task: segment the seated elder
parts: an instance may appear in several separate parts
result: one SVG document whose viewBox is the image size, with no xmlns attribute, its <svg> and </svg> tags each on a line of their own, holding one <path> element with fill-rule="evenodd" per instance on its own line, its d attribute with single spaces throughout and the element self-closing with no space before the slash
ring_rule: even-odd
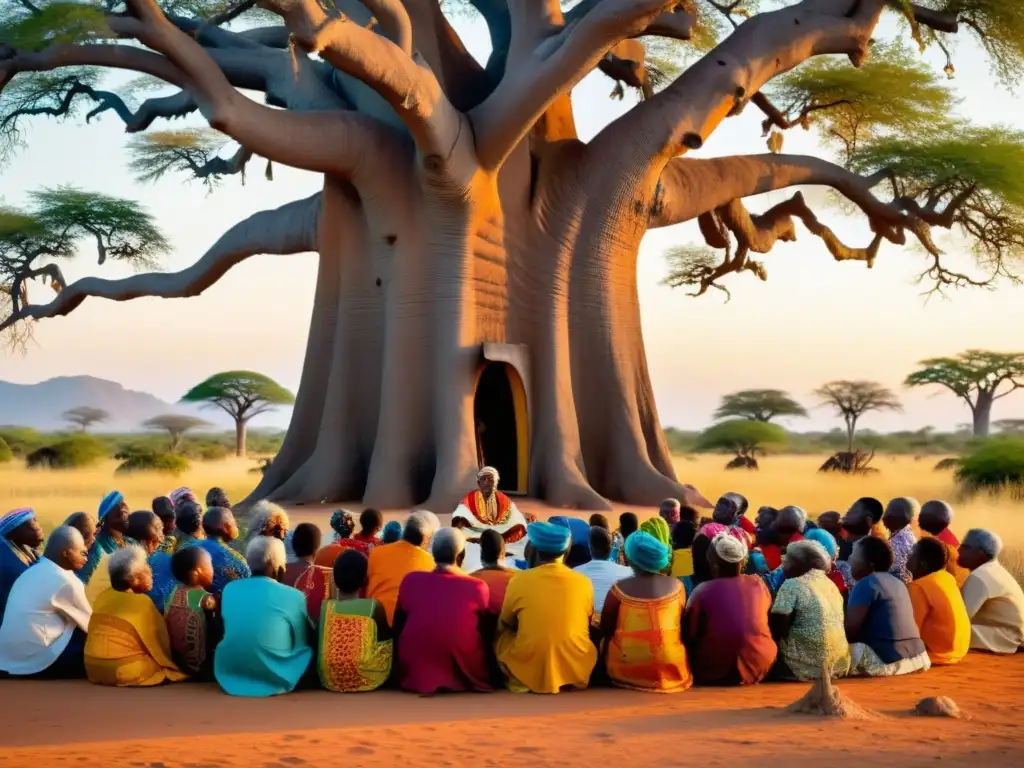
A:
<svg viewBox="0 0 1024 768">
<path fill-rule="evenodd" d="M 383 606 L 375 599 L 361 597 L 366 585 L 368 558 L 359 550 L 346 550 L 336 558 L 333 568 L 333 579 L 338 598 L 327 600 L 323 605 L 317 667 L 322 686 L 328 690 L 338 692 L 363 692 L 375 690 L 383 685 L 390 677 L 393 658 L 393 645 L 391 632 Z"/>
<path fill-rule="evenodd" d="M 245 538 L 246 552 L 249 544 L 257 537 L 263 536 L 285 540 L 290 528 L 290 520 L 286 511 L 278 505 L 265 499 L 256 503 L 252 508 L 250 516 L 250 523 Z"/>
<path fill-rule="evenodd" d="M 135 544 L 116 551 L 108 560 L 110 588 L 99 595 L 94 604 L 84 651 L 86 673 L 91 682 L 107 686 L 142 687 L 182 680 L 187 677 L 173 661 L 167 629 L 163 618 L 147 594 L 152 588 L 152 575 L 145 550 Z"/>
<path fill-rule="evenodd" d="M 152 512 L 143 510 L 134 512 L 129 515 L 126 531 L 126 536 L 146 551 L 152 575 L 152 588 L 149 594 L 158 610 L 162 611 L 167 598 L 174 589 L 175 581 L 171 567 L 172 555 L 159 550 L 164 539 L 162 525 L 158 516 Z"/>
<path fill-rule="evenodd" d="M 772 634 L 778 645 L 778 654 L 774 674 L 778 679 L 807 681 L 820 678 L 825 669 L 832 679 L 845 676 L 850 668 L 850 650 L 845 633 L 843 599 L 838 588 L 826 575 L 832 564 L 831 557 L 818 542 L 806 540 L 792 543 L 787 547 L 783 562 L 785 578 L 779 589 L 769 618 Z"/>
<path fill-rule="evenodd" d="M 842 538 L 842 528 L 840 524 L 841 514 L 837 511 L 827 511 L 819 515 L 817 522 L 818 527 L 832 535 L 837 542 Z"/>
<path fill-rule="evenodd" d="M 588 579 L 565 566 L 561 559 L 570 547 L 571 535 L 567 528 L 544 522 L 534 522 L 528 526 L 528 545 L 526 553 L 529 569 L 517 575 L 509 584 L 499 622 L 499 633 L 495 646 L 499 666 L 506 677 L 508 689 L 516 692 L 557 693 L 566 687 L 586 688 L 597 661 L 597 651 L 591 639 L 589 630 L 593 608 L 593 589 Z"/>
<path fill-rule="evenodd" d="M 436 516 L 424 511 L 417 511 L 410 515 L 402 534 L 402 541 L 374 547 L 369 556 L 367 584 L 367 596 L 377 599 L 385 608 L 389 623 L 393 622 L 394 613 L 398 598 L 399 588 L 403 580 L 409 573 L 434 570 L 435 560 L 427 549 L 432 536 L 438 527 Z"/>
<path fill-rule="evenodd" d="M 322 604 L 333 595 L 333 569 L 313 564 L 320 548 L 321 534 L 319 527 L 310 523 L 300 523 L 295 529 L 292 538 L 292 549 L 297 562 L 287 564 L 283 583 L 288 586 L 292 586 L 302 592 L 307 602 L 307 611 L 313 624 L 319 624 Z"/>
<path fill-rule="evenodd" d="M 590 561 L 575 568 L 576 572 L 586 576 L 590 581 L 593 588 L 594 598 L 593 611 L 597 617 L 601 614 L 607 596 L 615 583 L 622 579 L 632 577 L 634 572 L 632 568 L 611 561 L 612 538 L 608 531 L 601 528 L 591 528 L 589 535 Z"/>
<path fill-rule="evenodd" d="M 204 513 L 199 504 L 192 501 L 184 500 L 175 506 L 175 528 L 174 535 L 176 539 L 175 551 L 195 543 L 205 538 L 203 526 Z"/>
<path fill-rule="evenodd" d="M 270 536 L 257 536 L 247 545 L 246 560 L 253 577 L 230 582 L 225 588 L 221 600 L 224 635 L 216 650 L 214 660 L 214 676 L 221 688 L 231 696 L 264 697 L 292 692 L 311 668 L 316 639 L 315 631 L 306 611 L 306 601 L 301 593 L 280 583 L 284 573 L 286 556 L 283 540 Z"/>
<path fill-rule="evenodd" d="M 946 665 L 958 663 L 969 651 L 971 639 L 971 622 L 962 596 L 957 586 L 955 578 L 946 570 L 946 552 L 943 542 L 933 538 L 925 538 L 918 542 L 912 550 L 908 559 L 908 568 L 912 580 L 908 585 L 915 621 L 932 665 Z"/>
<path fill-rule="evenodd" d="M 471 575 L 487 584 L 490 592 L 489 611 L 496 615 L 500 614 L 508 584 L 511 579 L 518 571 L 505 567 L 505 545 L 504 540 L 498 532 L 494 530 L 483 531 L 480 537 L 480 554 L 482 567 Z"/>
<path fill-rule="evenodd" d="M 397 521 L 393 520 L 387 522 L 381 532 L 380 543 L 385 544 L 394 543 L 401 540 L 403 529 L 402 525 Z"/>
<path fill-rule="evenodd" d="M 173 554 L 177 550 L 178 540 L 175 533 L 176 510 L 168 496 L 155 497 L 151 504 L 152 511 L 161 521 L 164 536 L 157 551 Z"/>
<path fill-rule="evenodd" d="M 970 570 L 970 575 L 963 584 L 962 594 L 971 623 L 971 649 L 1001 654 L 1015 654 L 1024 644 L 1024 594 L 1019 584 L 998 560 L 1002 547 L 1002 541 L 995 533 L 982 529 L 971 529 L 964 537 L 959 550 L 959 566 Z"/>
<path fill-rule="evenodd" d="M 850 674 L 880 677 L 901 675 L 927 670 L 932 666 L 914 619 L 913 608 L 906 585 L 890 573 L 893 563 L 893 553 L 888 541 L 870 534 L 857 542 L 850 559 L 851 570 L 855 583 L 849 595 L 845 624 L 847 640 L 850 644 L 851 662 Z"/>
<path fill-rule="evenodd" d="M 233 581 L 248 578 L 251 574 L 245 558 L 229 545 L 238 537 L 238 528 L 232 510 L 225 508 L 215 507 L 208 510 L 203 517 L 203 527 L 205 538 L 195 543 L 210 554 L 214 570 L 214 576 L 211 591 L 214 595 L 220 595 L 224 588 Z"/>
<path fill-rule="evenodd" d="M 590 526 L 588 522 L 578 518 L 563 516 L 552 516 L 547 521 L 569 528 L 571 535 L 570 548 L 564 559 L 566 566 L 574 569 L 590 561 L 591 557 L 589 544 Z"/>
<path fill-rule="evenodd" d="M 85 588 L 74 572 L 84 566 L 87 559 L 87 549 L 80 532 L 69 526 L 60 526 L 51 533 L 41 559 L 18 578 L 10 592 L 0 631 L 0 670 L 14 676 L 49 678 L 76 678 L 85 676 L 83 652 L 92 610 L 85 594 Z"/>
<path fill-rule="evenodd" d="M 830 566 L 826 574 L 840 592 L 844 599 L 848 592 L 849 588 L 852 584 L 852 579 L 848 580 L 847 574 L 837 567 L 838 547 L 838 542 L 825 528 L 815 528 L 806 532 L 805 541 L 812 541 L 822 546 L 829 558 Z"/>
<path fill-rule="evenodd" d="M 203 680 L 212 680 L 213 650 L 219 640 L 221 632 L 220 619 L 216 598 L 210 593 L 214 574 L 212 560 L 208 552 L 200 547 L 187 547 L 172 555 L 171 566 L 175 584 L 166 601 L 164 613 L 173 658 L 182 671 Z"/>
<path fill-rule="evenodd" d="M 401 582 L 393 628 L 396 639 L 397 667 L 396 680 L 401 689 L 425 695 L 443 691 L 492 691 L 488 651 L 492 637 L 483 631 L 485 617 L 488 613 L 489 589 L 485 583 L 464 573 L 460 567 L 465 558 L 465 535 L 457 529 L 445 528 L 433 535 L 431 546 L 436 568 L 429 572 L 412 572 Z"/>
<path fill-rule="evenodd" d="M 335 559 L 346 549 L 355 549 L 368 556 L 372 548 L 383 542 L 377 537 L 384 524 L 382 515 L 378 510 L 367 508 L 361 514 L 359 520 L 361 531 L 354 532 L 355 525 L 353 516 L 346 510 L 337 510 L 331 517 L 330 526 L 335 533 L 335 540 L 321 549 L 317 554 L 314 564 L 332 569 Z"/>
<path fill-rule="evenodd" d="M 44 540 L 42 531 L 37 521 L 35 511 L 29 508 L 14 509 L 0 518 L 0 617 L 2 617 L 9 595 L 14 583 L 28 568 L 39 560 L 40 556 L 38 550 Z"/>
<path fill-rule="evenodd" d="M 907 559 L 917 540 L 913 527 L 914 523 L 918 516 L 920 505 L 915 499 L 908 497 L 899 497 L 891 500 L 885 510 L 882 521 L 889 534 L 888 539 L 894 555 L 894 562 L 891 573 L 901 579 L 905 583 L 909 583 L 911 577 L 907 565 Z"/>
<path fill-rule="evenodd" d="M 79 531 L 82 536 L 87 551 L 90 549 L 96 537 L 97 529 L 97 520 L 87 513 L 83 512 L 76 512 L 71 515 L 64 521 L 63 525 L 72 527 Z"/>
<path fill-rule="evenodd" d="M 724 533 L 716 537 L 713 543 L 699 535 L 693 544 L 695 576 L 703 571 L 702 558 L 714 578 L 701 582 L 687 599 L 682 632 L 695 682 L 702 685 L 744 685 L 760 682 L 770 672 L 778 651 L 768 626 L 771 597 L 762 579 L 754 575 L 742 575 L 747 550 L 740 541 Z"/>
<path fill-rule="evenodd" d="M 89 557 L 86 566 L 76 574 L 86 585 L 90 602 L 94 602 L 97 596 L 109 588 L 109 570 L 105 561 L 110 555 L 132 543 L 126 539 L 127 522 L 130 510 L 122 494 L 113 490 L 102 499 L 98 508 L 98 531 L 93 543 L 89 550 Z"/>
<path fill-rule="evenodd" d="M 772 533 L 771 541 L 760 545 L 760 550 L 764 558 L 768 572 L 773 571 L 782 565 L 782 559 L 788 545 L 803 540 L 803 528 L 806 521 L 806 513 L 799 507 L 791 505 L 781 509 L 775 514 L 771 529 Z"/>
<path fill-rule="evenodd" d="M 946 569 L 955 579 L 960 590 L 970 574 L 969 570 L 958 565 L 960 540 L 952 533 L 949 526 L 953 518 L 953 511 L 950 505 L 943 501 L 935 500 L 930 500 L 923 505 L 919 517 L 919 526 L 924 536 L 934 538 L 943 544 L 946 552 Z"/>
<path fill-rule="evenodd" d="M 875 534 L 875 520 L 881 520 L 884 514 L 884 508 L 880 501 L 872 497 L 863 497 L 854 502 L 841 519 L 840 524 L 844 535 L 839 541 L 840 547 L 839 562 L 849 561 L 852 554 L 855 543 L 864 537 Z M 880 533 L 880 538 L 887 539 L 887 535 L 884 531 Z"/>
<path fill-rule="evenodd" d="M 606 666 L 609 678 L 616 686 L 637 690 L 670 693 L 685 691 L 692 683 L 685 647 L 681 640 L 681 621 L 686 598 L 685 590 L 678 579 L 663 574 L 670 562 L 670 549 L 647 532 L 640 531 L 631 536 L 625 546 L 633 574 L 615 583 L 605 601 L 600 621 L 601 634 L 605 642 Z"/>
</svg>

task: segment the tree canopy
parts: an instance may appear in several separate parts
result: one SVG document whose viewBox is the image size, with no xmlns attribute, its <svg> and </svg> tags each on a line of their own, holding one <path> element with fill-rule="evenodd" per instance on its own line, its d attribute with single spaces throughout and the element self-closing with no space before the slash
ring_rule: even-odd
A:
<svg viewBox="0 0 1024 768">
<path fill-rule="evenodd" d="M 783 445 L 786 441 L 786 432 L 781 426 L 764 421 L 741 419 L 735 419 L 716 424 L 704 431 L 699 437 L 696 446 L 697 450 L 726 450 L 735 452 L 737 456 L 754 458 L 767 447 Z"/>
<path fill-rule="evenodd" d="M 148 429 L 166 431 L 170 438 L 169 452 L 174 454 L 179 451 L 182 437 L 188 432 L 193 430 L 213 426 L 210 422 L 197 417 L 181 414 L 164 414 L 147 419 L 142 425 Z"/>
<path fill-rule="evenodd" d="M 103 409 L 90 406 L 79 406 L 65 411 L 62 415 L 63 419 L 76 426 L 83 432 L 87 431 L 89 427 L 95 424 L 109 421 L 111 417 L 109 412 Z"/>
<path fill-rule="evenodd" d="M 865 413 L 886 410 L 901 411 L 902 406 L 895 393 L 877 382 L 867 381 L 838 380 L 823 385 L 814 392 L 824 406 L 831 407 L 843 420 L 846 428 L 848 440 L 848 451 L 852 454 L 857 423 Z"/>
<path fill-rule="evenodd" d="M 774 389 L 758 389 L 756 390 L 745 390 L 725 395 L 714 415 L 715 419 L 739 418 L 764 422 L 769 422 L 776 418 L 789 416 L 804 417 L 808 415 L 806 409 L 785 392 Z"/>
</svg>

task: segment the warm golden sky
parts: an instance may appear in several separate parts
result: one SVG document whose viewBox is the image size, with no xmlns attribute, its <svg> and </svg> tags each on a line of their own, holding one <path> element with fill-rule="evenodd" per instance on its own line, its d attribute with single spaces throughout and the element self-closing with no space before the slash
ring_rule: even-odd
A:
<svg viewBox="0 0 1024 768">
<path fill-rule="evenodd" d="M 779 247 L 765 258 L 770 280 L 763 284 L 749 274 L 730 279 L 730 303 L 717 291 L 695 300 L 658 284 L 665 274 L 664 250 L 671 245 L 699 241 L 694 225 L 686 225 L 650 233 L 642 246 L 639 280 L 647 352 L 663 424 L 691 428 L 705 426 L 721 394 L 741 388 L 772 387 L 787 389 L 811 406 L 810 389 L 835 378 L 874 379 L 897 389 L 916 359 L 979 347 L 1001 350 L 1024 350 L 1024 290 L 1004 286 L 995 291 L 962 291 L 925 303 L 913 279 L 925 261 L 914 249 L 885 245 L 875 268 L 833 262 L 818 239 L 801 230 L 799 242 Z M 24 355 L 0 352 L 0 379 L 30 383 L 57 375 L 90 374 L 174 400 L 196 381 L 220 369 L 247 368 L 263 371 L 293 389 L 299 382 L 315 279 L 315 256 L 255 257 L 237 267 L 201 297 L 188 300 L 141 300 L 120 304 L 91 299 L 66 318 L 43 321 L 37 328 L 38 345 Z M 156 215 L 175 246 L 165 268 L 177 270 L 194 261 L 227 227 L 251 213 L 313 193 L 319 177 L 275 166 L 275 181 L 264 181 L 261 162 L 253 162 L 244 188 L 235 177 L 209 196 L 200 183 L 174 178 L 141 188 L 129 177 L 121 123 L 109 113 L 89 126 L 39 119 L 31 125 L 31 143 L 0 176 L 4 202 L 20 204 L 26 191 L 42 185 L 67 184 L 142 200 Z M 1023 102 L 998 90 L 978 53 L 965 45 L 957 56 L 958 78 L 954 84 L 975 119 L 1024 127 Z M 863 426 L 885 430 L 935 426 L 949 429 L 969 420 L 967 411 L 949 396 L 902 392 L 906 413 L 866 416 Z M 634 102 L 609 100 L 613 82 L 596 73 L 579 85 L 574 97 L 581 133 L 588 136 Z M 751 111 L 728 122 L 701 152 L 702 156 L 765 151 L 757 115 Z M 866 243 L 871 236 L 862 220 L 819 209 L 821 217 L 852 244 Z M 786 137 L 786 152 L 819 152 L 812 134 L 792 130 Z M 69 279 L 98 272 L 93 252 L 84 247 L 81 258 L 64 269 Z M 458 26 L 474 53 L 487 48 L 481 24 L 459 20 Z M 999 403 L 994 417 L 1024 417 L 1024 392 Z M 836 422 L 823 408 L 797 427 L 829 428 Z M 951 239 L 944 244 L 950 254 L 964 253 L 964 246 Z M 783 198 L 784 192 L 767 197 L 764 207 Z M 105 276 L 119 275 L 117 269 L 102 268 Z M 34 284 L 37 298 L 47 290 Z M 281 424 L 284 414 L 267 420 Z"/>
</svg>

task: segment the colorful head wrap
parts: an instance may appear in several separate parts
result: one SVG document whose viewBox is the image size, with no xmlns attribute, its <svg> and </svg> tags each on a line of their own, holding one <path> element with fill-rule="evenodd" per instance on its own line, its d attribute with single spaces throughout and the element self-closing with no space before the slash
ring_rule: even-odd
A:
<svg viewBox="0 0 1024 768">
<path fill-rule="evenodd" d="M 11 511 L 0 517 L 0 536 L 6 536 L 17 528 L 29 521 L 35 519 L 36 515 L 32 508 L 19 508 Z"/>
<path fill-rule="evenodd" d="M 589 545 L 590 526 L 587 522 L 581 519 L 564 516 L 553 516 L 548 519 L 549 523 L 562 526 L 569 529 L 571 534 L 571 543 L 573 546 L 578 545 Z"/>
<path fill-rule="evenodd" d="M 670 561 L 670 548 L 658 538 L 644 530 L 642 525 L 641 530 L 630 536 L 626 541 L 625 550 L 628 561 L 636 568 L 648 573 L 660 573 L 666 569 Z M 662 518 L 654 518 L 663 522 Z"/>
<path fill-rule="evenodd" d="M 661 543 L 666 547 L 671 548 L 671 532 L 666 521 L 660 517 L 654 517 L 646 520 L 639 526 L 639 532 L 645 532 Z"/>
<path fill-rule="evenodd" d="M 99 521 L 103 521 L 107 515 L 121 503 L 124 498 L 122 493 L 115 490 L 107 494 L 100 503 L 98 509 L 98 517 Z"/>
<path fill-rule="evenodd" d="M 355 524 L 354 517 L 348 510 L 342 509 L 338 509 L 332 515 L 330 519 L 330 526 L 335 532 L 340 539 L 349 538 L 354 530 Z"/>
<path fill-rule="evenodd" d="M 381 538 L 383 543 L 393 543 L 399 541 L 402 535 L 402 525 L 397 521 L 392 520 L 386 523 L 382 531 Z"/>
<path fill-rule="evenodd" d="M 698 534 L 704 536 L 710 540 L 712 540 L 719 534 L 727 531 L 727 526 L 720 523 L 708 523 L 701 527 Z"/>
<path fill-rule="evenodd" d="M 496 468 L 489 466 L 485 466 L 478 471 L 477 476 L 477 480 L 485 476 L 489 475 L 493 477 L 496 484 L 499 481 L 500 477 L 498 470 Z"/>
<path fill-rule="evenodd" d="M 723 561 L 729 563 L 740 563 L 745 559 L 748 553 L 747 547 L 737 538 L 731 535 L 727 532 L 721 532 L 712 541 L 712 547 L 717 557 Z"/>
<path fill-rule="evenodd" d="M 193 501 L 197 501 L 192 491 L 187 487 L 181 487 L 176 489 L 169 494 L 169 497 L 174 505 L 177 505 L 181 500 L 186 499 Z"/>
<path fill-rule="evenodd" d="M 528 540 L 537 551 L 549 555 L 561 555 L 569 549 L 571 542 L 571 532 L 569 527 L 548 522 L 535 522 L 528 525 L 527 530 Z"/>
<path fill-rule="evenodd" d="M 824 548 L 831 560 L 835 559 L 838 549 L 836 540 L 829 532 L 819 528 L 815 528 L 807 531 L 804 535 L 805 540 L 816 542 Z"/>
</svg>

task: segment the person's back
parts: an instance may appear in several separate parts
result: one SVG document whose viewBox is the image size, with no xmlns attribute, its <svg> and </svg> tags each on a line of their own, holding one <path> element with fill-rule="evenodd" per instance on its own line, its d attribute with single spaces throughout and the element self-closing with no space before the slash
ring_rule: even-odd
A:
<svg viewBox="0 0 1024 768">
<path fill-rule="evenodd" d="M 369 555 L 369 560 L 366 593 L 368 597 L 374 597 L 384 606 L 389 622 L 393 621 L 400 586 L 403 580 L 408 574 L 419 571 L 431 571 L 435 564 L 431 554 L 415 544 L 403 540 L 394 543 L 374 547 Z"/>
<path fill-rule="evenodd" d="M 971 624 L 962 596 L 957 587 L 955 578 L 943 568 L 933 573 L 913 580 L 908 586 L 916 623 L 932 664 L 945 665 L 957 663 L 966 655 L 970 648 Z"/>
<path fill-rule="evenodd" d="M 913 617 L 913 609 L 907 588 L 903 581 L 887 572 L 877 572 L 857 581 L 850 595 L 849 606 L 870 605 L 867 616 L 859 634 L 851 642 L 862 643 L 870 647 L 886 665 L 925 654 L 925 647 Z"/>
<path fill-rule="evenodd" d="M 214 579 L 212 585 L 211 592 L 218 595 L 222 593 L 227 585 L 237 580 L 247 579 L 251 573 L 243 557 L 221 541 L 209 537 L 199 541 L 192 546 L 203 547 L 211 556 L 214 568 Z"/>
<path fill-rule="evenodd" d="M 1017 649 L 1024 647 L 1024 592 L 1014 577 L 997 560 L 993 560 L 974 569 L 964 583 L 962 593 L 970 619 L 972 636 L 971 647 L 997 653 L 1015 653 Z"/>
</svg>

